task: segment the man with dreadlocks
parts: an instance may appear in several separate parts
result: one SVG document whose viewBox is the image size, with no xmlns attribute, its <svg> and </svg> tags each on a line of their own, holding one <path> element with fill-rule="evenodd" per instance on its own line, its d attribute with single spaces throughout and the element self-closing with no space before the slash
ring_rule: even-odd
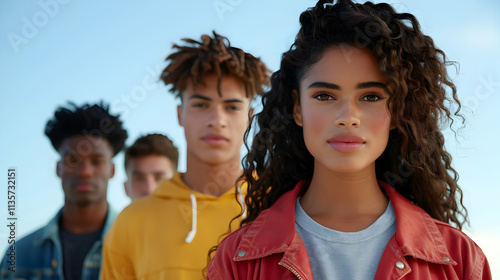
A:
<svg viewBox="0 0 500 280">
<path fill-rule="evenodd" d="M 213 32 L 213 36 L 203 35 L 200 42 L 185 38 L 186 46 L 174 45 L 176 52 L 167 57 L 168 65 L 160 76 L 166 85 L 172 85 L 170 91 L 180 98 L 178 117 L 179 124 L 184 127 L 187 146 L 187 168 L 185 173 L 176 173 L 172 179 L 161 182 L 151 196 L 136 201 L 122 211 L 104 241 L 102 279 L 202 279 L 202 272 L 207 263 L 207 254 L 211 247 L 217 244 L 219 237 L 227 232 L 231 219 L 241 213 L 242 209 L 236 198 L 242 201 L 246 190 L 246 183 L 238 181 L 242 171 L 240 167 L 240 152 L 245 131 L 253 114 L 250 104 L 256 93 L 261 96 L 268 81 L 269 71 L 261 60 L 238 48 L 231 47 L 228 39 Z"/>
</svg>

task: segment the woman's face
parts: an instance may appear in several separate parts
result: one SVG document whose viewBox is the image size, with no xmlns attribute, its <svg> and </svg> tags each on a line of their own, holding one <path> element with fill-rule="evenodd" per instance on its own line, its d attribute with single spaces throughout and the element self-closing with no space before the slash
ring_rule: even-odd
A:
<svg viewBox="0 0 500 280">
<path fill-rule="evenodd" d="M 315 168 L 319 165 L 334 172 L 345 173 L 353 173 L 365 171 L 371 168 L 375 169 L 375 160 L 382 154 L 386 147 L 391 129 L 391 118 L 387 106 L 389 95 L 386 85 L 388 79 L 380 71 L 376 59 L 370 51 L 365 49 L 336 47 L 325 50 L 319 61 L 312 65 L 300 82 L 300 104 L 295 101 L 294 112 L 295 123 L 303 128 L 304 138 L 308 150 L 315 159 Z"/>
</svg>

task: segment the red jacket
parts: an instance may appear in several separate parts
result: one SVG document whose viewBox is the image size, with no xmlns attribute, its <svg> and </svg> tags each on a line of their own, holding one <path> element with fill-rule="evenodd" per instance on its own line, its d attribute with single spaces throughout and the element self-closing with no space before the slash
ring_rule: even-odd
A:
<svg viewBox="0 0 500 280">
<path fill-rule="evenodd" d="M 424 211 L 410 202 L 387 184 L 378 182 L 390 198 L 396 215 L 396 233 L 389 241 L 382 256 L 374 280 L 402 279 L 491 279 L 491 274 L 487 260 L 481 249 L 461 231 L 446 223 L 433 219 Z M 297 196 L 308 188 L 308 183 L 302 181 L 292 190 L 284 194 L 268 209 L 262 212 L 255 221 L 240 228 L 222 241 L 207 271 L 207 279 L 217 280 L 238 279 L 314 279 L 305 245 L 295 229 L 295 204 Z"/>
</svg>

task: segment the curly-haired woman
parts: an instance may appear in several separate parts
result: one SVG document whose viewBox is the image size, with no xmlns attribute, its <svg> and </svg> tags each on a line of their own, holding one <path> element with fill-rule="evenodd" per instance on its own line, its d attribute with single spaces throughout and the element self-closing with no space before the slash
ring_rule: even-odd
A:
<svg viewBox="0 0 500 280">
<path fill-rule="evenodd" d="M 467 212 L 462 203 L 462 192 L 457 183 L 458 175 L 451 165 L 451 155 L 444 150 L 444 137 L 439 128 L 443 120 L 463 119 L 459 113 L 460 105 L 454 85 L 447 75 L 445 53 L 435 46 L 432 39 L 421 32 L 417 19 L 410 13 L 397 13 L 389 4 L 355 3 L 348 0 L 332 1 L 322 0 L 300 15 L 301 28 L 292 47 L 282 57 L 280 69 L 271 76 L 271 89 L 263 97 L 263 111 L 256 116 L 259 130 L 244 161 L 244 178 L 249 185 L 246 203 L 248 214 L 242 222 L 244 226 L 229 236 L 221 243 L 207 272 L 208 279 L 414 279 L 491 279 L 488 263 L 481 249 L 459 229 L 467 220 Z"/>
</svg>

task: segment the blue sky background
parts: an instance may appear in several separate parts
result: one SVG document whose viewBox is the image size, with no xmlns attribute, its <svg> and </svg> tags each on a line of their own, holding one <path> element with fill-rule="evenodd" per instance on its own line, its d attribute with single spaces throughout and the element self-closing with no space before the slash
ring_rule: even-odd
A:
<svg viewBox="0 0 500 280">
<path fill-rule="evenodd" d="M 157 80 L 165 65 L 164 59 L 171 51 L 171 46 L 186 37 L 197 39 L 213 30 L 229 38 L 232 44 L 262 58 L 272 71 L 277 70 L 281 54 L 289 48 L 299 28 L 298 18 L 301 12 L 317 1 L 262 0 L 142 1 L 22 0 L 24 1 L 0 1 L 0 174 L 4 181 L 0 197 L 0 217 L 7 224 L 7 169 L 14 166 L 17 170 L 17 239 L 48 222 L 63 204 L 63 194 L 60 182 L 55 173 L 58 156 L 43 133 L 45 125 L 57 107 L 71 101 L 79 104 L 104 100 L 111 104 L 111 112 L 120 113 L 130 134 L 126 144 L 131 144 L 138 136 L 153 132 L 165 133 L 172 138 L 180 150 L 180 170 L 185 171 L 185 142 L 182 128 L 178 126 L 175 110 L 177 102 Z M 499 124 L 500 84 L 500 2 L 492 0 L 479 2 L 463 1 L 400 0 L 391 2 L 399 12 L 412 12 L 420 21 L 423 31 L 434 39 L 437 46 L 445 51 L 450 60 L 460 62 L 459 73 L 450 67 L 450 74 L 457 86 L 467 120 L 466 126 L 456 136 L 446 129 L 446 146 L 454 159 L 454 166 L 460 174 L 459 182 L 464 192 L 464 203 L 469 211 L 471 223 L 465 230 L 486 252 L 495 276 L 500 277 L 500 222 L 497 216 L 500 211 L 500 184 L 496 176 L 500 170 L 499 157 L 500 128 Z M 119 210 L 130 203 L 123 190 L 125 175 L 123 168 L 123 153 L 114 158 L 116 173 L 108 187 L 108 197 L 111 204 Z M 7 226 L 0 226 L 0 251 L 7 247 Z"/>
</svg>

